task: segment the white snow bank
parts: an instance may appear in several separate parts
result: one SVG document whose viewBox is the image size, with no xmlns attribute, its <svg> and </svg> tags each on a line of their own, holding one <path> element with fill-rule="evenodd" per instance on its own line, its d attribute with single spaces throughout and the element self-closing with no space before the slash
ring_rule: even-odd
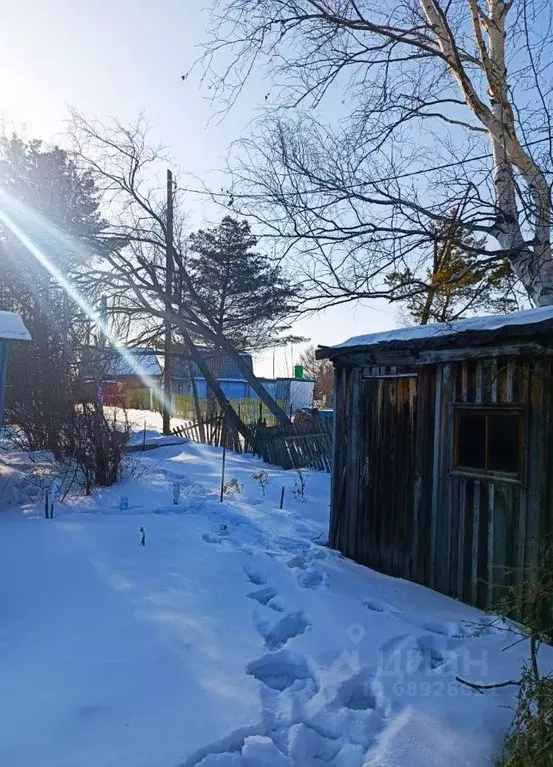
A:
<svg viewBox="0 0 553 767">
<path fill-rule="evenodd" d="M 0 311 L 0 339 L 9 340 L 31 340 L 30 334 L 19 315 L 15 313 L 4 311 Z"/>
<path fill-rule="evenodd" d="M 487 755 L 479 738 L 455 730 L 409 706 L 408 705 L 395 719 L 384 734 L 376 752 L 368 764 L 372 767 L 398 767 L 398 765 L 408 765 L 412 767 L 467 767 L 477 764 L 485 764 Z"/>
<path fill-rule="evenodd" d="M 0 511 L 0 677 L 2 681 L 0 763 L 14 767 L 74 767 L 80 765 L 99 767 L 373 767 L 488 767 L 498 752 L 511 718 L 515 690 L 506 687 L 483 696 L 456 682 L 456 675 L 487 684 L 515 678 L 529 650 L 524 644 L 514 644 L 512 634 L 489 628 L 476 637 L 466 622 L 485 621 L 483 613 L 423 587 L 379 574 L 349 561 L 322 545 L 328 528 L 329 475 L 309 470 L 304 503 L 293 494 L 298 474 L 269 467 L 248 456 L 226 453 L 226 479 L 236 479 L 240 490 L 219 501 L 222 450 L 188 443 L 139 454 L 139 469 L 117 486 L 57 504 L 54 520 L 45 520 L 41 503 Z M 265 467 L 270 481 L 264 492 L 252 475 Z M 543 647 L 542 669 L 553 667 L 552 649 Z M 173 483 L 180 482 L 180 499 L 173 505 Z M 282 486 L 285 490 L 284 509 L 278 509 Z M 121 496 L 129 501 L 121 511 Z"/>
<path fill-rule="evenodd" d="M 505 315 L 495 315 L 469 318 L 449 323 L 435 323 L 424 325 L 420 325 L 353 337 L 342 343 L 328 348 L 337 349 L 364 346 L 370 346 L 395 341 L 413 341 L 453 335 L 466 332 L 491 331 L 510 326 L 523 326 L 529 324 L 553 322 L 553 305 L 534 309 L 526 310 Z"/>
</svg>

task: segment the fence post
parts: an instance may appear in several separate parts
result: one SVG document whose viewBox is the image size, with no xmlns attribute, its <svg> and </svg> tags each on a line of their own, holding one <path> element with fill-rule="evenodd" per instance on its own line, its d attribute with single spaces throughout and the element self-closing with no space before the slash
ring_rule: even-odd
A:
<svg viewBox="0 0 553 767">
<path fill-rule="evenodd" d="M 220 502 L 223 502 L 224 491 L 225 473 L 226 451 L 226 441 L 223 445 L 222 468 L 221 480 L 220 497 Z"/>
</svg>

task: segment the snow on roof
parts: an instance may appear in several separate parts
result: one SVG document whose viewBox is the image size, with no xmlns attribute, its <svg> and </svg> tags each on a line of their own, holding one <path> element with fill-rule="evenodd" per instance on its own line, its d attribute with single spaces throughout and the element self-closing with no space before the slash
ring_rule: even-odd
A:
<svg viewBox="0 0 553 767">
<path fill-rule="evenodd" d="M 398 342 L 406 346 L 411 342 L 432 341 L 438 338 L 451 338 L 464 333 L 494 331 L 508 327 L 515 328 L 520 326 L 544 324 L 552 324 L 553 331 L 553 306 L 548 306 L 507 314 L 468 318 L 449 323 L 436 323 L 415 326 L 353 337 L 340 344 L 322 350 L 333 353 L 341 349 L 352 349 L 358 347 L 373 347 L 378 345 Z"/>
<path fill-rule="evenodd" d="M 31 337 L 20 316 L 16 313 L 4 311 L 0 311 L 0 339 L 9 340 L 31 340 Z"/>
<path fill-rule="evenodd" d="M 135 349 L 127 349 L 123 350 L 113 349 L 114 353 L 109 361 L 106 372 L 110 375 L 115 376 L 132 376 L 136 375 L 155 376 L 160 376 L 162 372 L 160 364 L 156 353 L 151 351 Z"/>
</svg>

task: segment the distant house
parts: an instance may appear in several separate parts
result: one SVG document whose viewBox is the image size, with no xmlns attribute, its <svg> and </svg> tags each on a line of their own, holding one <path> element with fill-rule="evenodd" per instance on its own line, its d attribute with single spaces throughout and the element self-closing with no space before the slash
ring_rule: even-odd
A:
<svg viewBox="0 0 553 767">
<path fill-rule="evenodd" d="M 250 386 L 243 374 L 238 368 L 236 362 L 228 355 L 223 352 L 200 347 L 199 351 L 206 366 L 217 379 L 227 399 L 241 399 L 250 397 Z M 208 385 L 202 373 L 196 364 L 190 358 L 186 351 L 180 350 L 175 356 L 172 363 L 172 394 L 193 395 L 192 376 L 194 377 L 199 398 L 207 397 Z M 253 372 L 253 362 L 251 354 L 240 351 L 240 355 L 249 370 Z"/>
<path fill-rule="evenodd" d="M 124 400 L 129 406 L 133 406 L 134 392 L 142 407 L 153 407 L 156 402 L 152 392 L 163 387 L 163 355 L 151 349 L 106 347 L 89 349 L 84 353 L 80 376 L 85 383 L 86 395 L 92 397 L 102 395 L 104 404 L 122 404 Z M 224 352 L 200 347 L 199 351 L 205 364 L 218 381 L 224 394 L 229 400 L 258 399 L 258 395 L 251 386 L 233 358 Z M 296 378 L 258 379 L 271 396 L 278 401 L 288 414 L 293 414 L 297 409 L 313 407 L 314 380 L 300 376 Z M 208 384 L 197 364 L 191 360 L 185 349 L 179 347 L 174 353 L 172 364 L 171 390 L 173 395 L 184 395 L 189 396 L 193 395 L 192 376 L 195 383 L 198 395 L 202 399 L 208 396 Z M 248 369 L 253 373 L 253 356 L 246 352 L 239 352 L 240 356 Z M 145 390 L 150 390 L 150 397 L 144 398 Z M 101 383 L 101 393 L 97 390 Z"/>
<path fill-rule="evenodd" d="M 83 381 L 83 392 L 90 398 L 100 397 L 105 405 L 119 405 L 153 407 L 152 393 L 162 385 L 162 368 L 157 354 L 154 350 L 135 348 L 97 347 L 85 350 L 81 367 L 81 377 Z M 146 396 L 147 402 L 137 391 L 149 390 L 150 397 Z M 134 392 L 137 394 L 137 403 L 132 402 Z"/>
<path fill-rule="evenodd" d="M 208 368 L 217 379 L 226 397 L 231 400 L 238 399 L 258 399 L 258 396 L 237 366 L 236 362 L 228 354 L 210 349 L 199 349 Z M 303 371 L 295 378 L 259 378 L 258 380 L 272 397 L 281 404 L 288 414 L 293 413 L 298 409 L 312 407 L 313 401 L 314 383 L 313 379 L 303 377 Z M 186 352 L 180 352 L 173 361 L 172 378 L 172 394 L 192 395 L 192 387 L 190 369 L 195 379 L 199 398 L 207 397 L 208 385 L 203 375 L 195 363 L 191 362 Z M 253 373 L 253 360 L 251 354 L 241 351 L 239 354 L 249 370 Z"/>
<path fill-rule="evenodd" d="M 553 535 L 553 306 L 510 314 L 422 326 L 357 337 L 338 346 L 318 349 L 318 357 L 331 359 L 335 367 L 335 422 L 330 531 L 330 544 L 352 559 L 394 576 L 411 579 L 481 607 L 492 607 L 510 586 L 519 586 L 526 566 L 539 564 L 542 547 Z"/>
<path fill-rule="evenodd" d="M 30 341 L 31 337 L 20 316 L 12 312 L 0 311 L 0 425 L 3 419 L 5 389 L 8 359 L 9 345 L 14 341 Z"/>
<path fill-rule="evenodd" d="M 275 393 L 274 397 L 283 407 L 288 416 L 292 416 L 297 410 L 313 408 L 314 388 L 314 379 L 299 377 L 297 378 L 277 378 L 275 381 Z"/>
</svg>

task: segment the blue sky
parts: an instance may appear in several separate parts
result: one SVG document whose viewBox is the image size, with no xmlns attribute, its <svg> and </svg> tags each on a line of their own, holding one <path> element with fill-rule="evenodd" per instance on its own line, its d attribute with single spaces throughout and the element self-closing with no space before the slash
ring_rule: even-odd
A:
<svg viewBox="0 0 553 767">
<path fill-rule="evenodd" d="M 193 76 L 183 83 L 179 75 L 187 71 L 198 53 L 197 46 L 204 36 L 210 0 L 110 0 L 97 0 L 90 4 L 67 0 L 31 1 L 3 0 L 0 39 L 0 111 L 6 124 L 24 128 L 27 138 L 60 139 L 68 105 L 101 119 L 113 116 L 123 122 L 131 121 L 142 110 L 151 124 L 155 140 L 164 142 L 180 171 L 194 174 L 219 187 L 222 180 L 216 169 L 223 167 L 223 159 L 229 143 L 239 136 L 264 102 L 264 84 L 252 79 L 238 104 L 220 123 L 212 119 L 215 110 L 200 87 L 199 76 Z M 340 307 L 301 321 L 294 329 L 317 345 L 338 343 L 351 336 L 385 329 L 396 325 L 395 312 L 381 302 L 369 306 Z M 300 347 L 276 352 L 276 373 L 287 375 L 299 352 Z M 217 214 L 212 208 L 192 200 L 188 207 L 191 222 L 198 225 Z M 272 375 L 272 352 L 257 359 L 257 371 L 264 375 Z"/>
</svg>

